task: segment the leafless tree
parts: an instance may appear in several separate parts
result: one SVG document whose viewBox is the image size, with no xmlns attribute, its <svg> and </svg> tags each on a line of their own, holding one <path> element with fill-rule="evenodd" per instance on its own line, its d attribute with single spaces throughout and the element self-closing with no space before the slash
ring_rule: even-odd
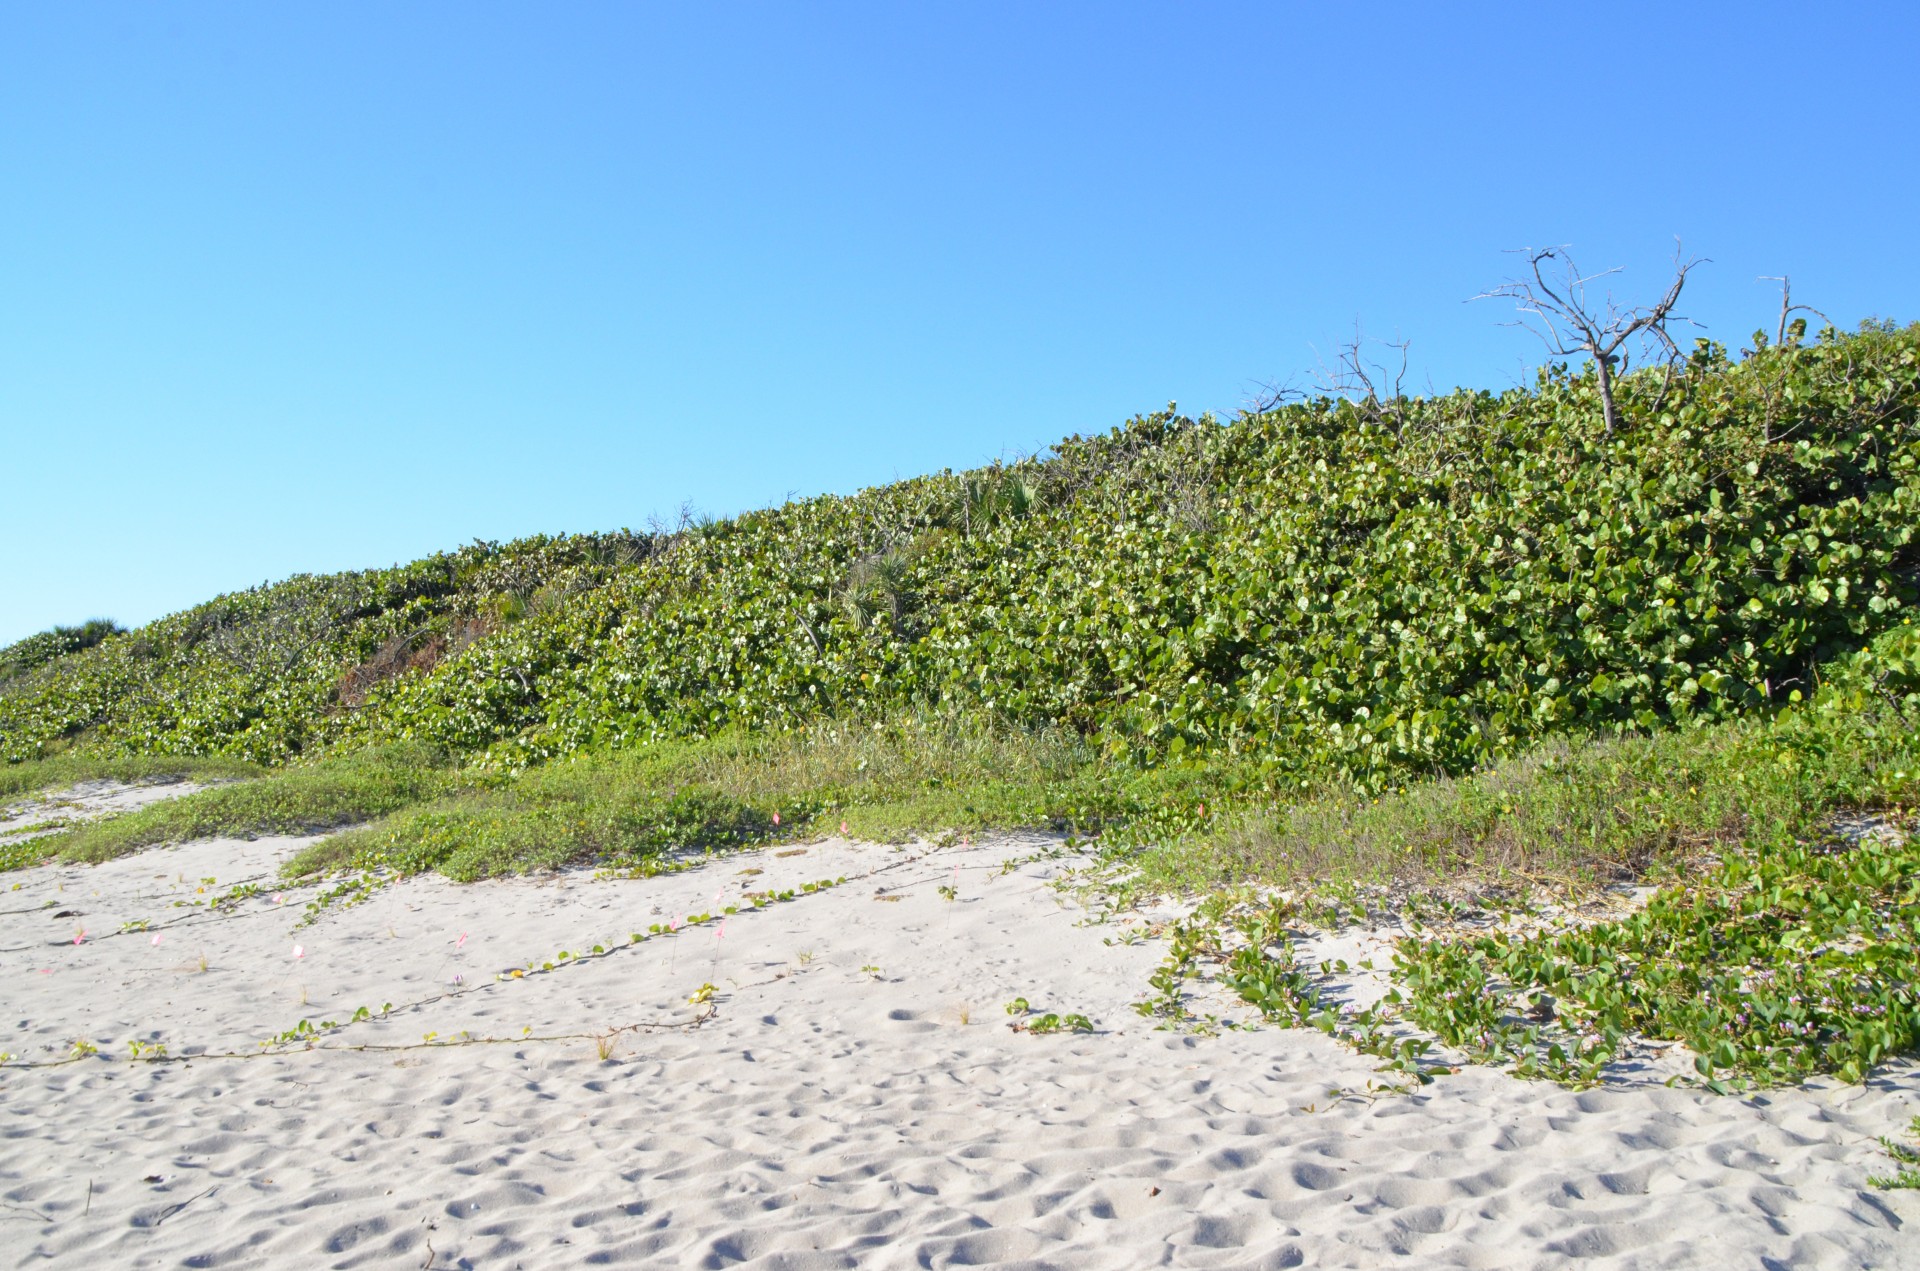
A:
<svg viewBox="0 0 1920 1271">
<path fill-rule="evenodd" d="M 1614 391 L 1615 378 L 1629 369 L 1632 355 L 1639 349 L 1652 348 L 1664 353 L 1670 371 L 1681 354 L 1666 328 L 1671 321 L 1688 321 L 1674 313 L 1689 273 L 1707 260 L 1682 257 L 1676 245 L 1673 277 L 1661 299 L 1650 307 L 1621 308 L 1610 293 L 1596 304 L 1587 298 L 1590 284 L 1622 271 L 1618 268 L 1583 276 L 1566 247 L 1519 249 L 1527 261 L 1529 276 L 1512 280 L 1472 299 L 1502 298 L 1512 300 L 1522 317 L 1512 324 L 1523 327 L 1542 339 L 1551 357 L 1589 356 L 1595 364 L 1607 433 L 1613 433 L 1617 419 Z"/>
</svg>

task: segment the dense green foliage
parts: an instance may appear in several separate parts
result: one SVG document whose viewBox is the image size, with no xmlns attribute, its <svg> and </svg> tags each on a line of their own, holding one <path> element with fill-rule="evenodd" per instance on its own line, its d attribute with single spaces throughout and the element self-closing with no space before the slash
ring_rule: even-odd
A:
<svg viewBox="0 0 1920 1271">
<path fill-rule="evenodd" d="M 322 577 L 305 576 L 216 599 L 0 685 L 0 756 L 15 762 L 73 748 L 95 753 L 225 755 L 276 764 L 320 749 L 337 736 L 368 690 L 387 677 L 425 671 L 535 604 L 547 604 L 581 580 L 602 580 L 647 543 L 625 534 L 527 540 L 506 548 L 484 543 L 396 568 Z"/>
<path fill-rule="evenodd" d="M 1224 423 L 1156 414 L 1103 436 L 1065 440 L 1047 458 L 969 475 L 941 474 L 670 532 L 478 545 L 396 569 L 287 582 L 223 598 L 59 659 L 0 687 L 0 752 L 13 761 L 59 752 L 218 754 L 275 763 L 345 745 L 416 740 L 505 769 L 585 749 L 951 708 L 1076 733 L 1106 757 L 1154 764 L 1197 751 L 1242 756 L 1269 784 L 1347 782 L 1378 789 L 1416 774 L 1463 772 L 1553 735 L 1725 717 L 1811 687 L 1814 668 L 1896 623 L 1915 599 L 1920 329 L 1874 328 L 1732 360 L 1708 345 L 1674 381 L 1640 374 L 1620 383 L 1621 427 L 1604 434 L 1591 378 L 1553 368 L 1534 389 L 1369 404 L 1322 399 Z"/>
<path fill-rule="evenodd" d="M 428 868 L 462 879 L 588 861 L 647 871 L 671 850 L 723 848 L 834 828 L 873 838 L 1041 823 L 1103 835 L 1119 887 L 1217 889 L 1216 899 L 1180 931 L 1144 1011 L 1178 1024 L 1183 981 L 1216 952 L 1234 988 L 1273 1020 L 1319 1026 L 1408 1073 L 1426 1069 L 1427 1037 L 1524 1072 L 1591 1081 L 1635 1034 L 1686 1041 L 1709 1081 L 1863 1073 L 1920 1042 L 1920 848 L 1902 834 L 1837 834 L 1836 811 L 1868 808 L 1905 827 L 1920 769 L 1920 544 L 1920 329 L 1877 326 L 1731 359 L 1704 343 L 1681 373 L 1621 380 L 1618 427 L 1602 428 L 1592 378 L 1551 367 L 1534 389 L 1381 402 L 1318 400 L 1221 422 L 1160 413 L 1012 466 L 928 477 L 674 530 L 482 543 L 391 570 L 288 579 L 122 633 L 106 625 L 46 633 L 0 652 L 0 793 L 86 776 L 265 775 L 13 846 L 1 866 L 54 854 L 85 861 L 209 834 L 354 828 L 309 847 L 294 872 L 353 871 L 329 897 Z M 1289 926 L 1345 883 L 1637 876 L 1658 865 L 1674 883 L 1632 918 L 1549 932 L 1402 941 L 1388 1002 L 1343 1015 L 1285 950 Z M 1319 886 L 1320 901 L 1263 898 L 1231 950 L 1221 934 L 1239 884 Z"/>
<path fill-rule="evenodd" d="M 14 678 L 65 655 L 93 647 L 112 635 L 121 634 L 121 628 L 111 620 L 92 619 L 73 627 L 56 626 L 0 649 L 0 683 Z"/>
</svg>

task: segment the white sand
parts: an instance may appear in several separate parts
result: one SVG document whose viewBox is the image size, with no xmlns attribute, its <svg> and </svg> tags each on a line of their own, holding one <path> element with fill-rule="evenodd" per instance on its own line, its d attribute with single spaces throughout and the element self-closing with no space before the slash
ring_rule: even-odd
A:
<svg viewBox="0 0 1920 1271">
<path fill-rule="evenodd" d="M 1156 1031 L 1130 1010 L 1165 947 L 1121 943 L 1048 884 L 1063 863 L 1030 859 L 1046 841 L 1010 838 L 968 848 L 901 850 L 827 842 L 795 855 L 756 851 L 655 880 L 597 880 L 586 874 L 465 886 L 417 878 L 295 930 L 313 888 L 274 895 L 272 870 L 300 841 L 213 842 L 142 854 L 98 868 L 43 867 L 0 877 L 0 1048 L 28 1061 L 57 1059 L 84 1037 L 102 1053 L 68 1065 L 0 1073 L 0 1261 L 28 1266 L 572 1266 L 1519 1267 L 1920 1267 L 1916 1194 L 1872 1190 L 1864 1178 L 1889 1166 L 1874 1140 L 1920 1112 L 1920 1073 L 1903 1064 L 1859 1088 L 1833 1085 L 1734 1099 L 1660 1086 L 1574 1093 L 1473 1068 L 1411 1095 L 1367 1096 L 1372 1064 L 1311 1031 L 1247 1030 L 1200 1038 Z M 759 889 L 846 875 L 844 886 L 631 948 L 627 934 Z M 129 1040 L 164 1044 L 172 1055 L 256 1050 L 263 1038 L 390 1002 L 396 1009 L 287 1054 L 150 1064 L 129 1061 Z M 1013 1033 L 1002 1005 L 1014 997 L 1099 1021 L 1095 1035 Z M 494 975 L 598 943 L 620 951 L 518 980 Z M 577 1037 L 390 1050 L 465 1032 L 479 1038 Z M 204 903 L 251 879 L 262 891 L 222 913 Z M 707 980 L 719 987 L 711 1013 L 686 998 Z M 619 1028 L 605 1062 L 589 1035 Z"/>
</svg>

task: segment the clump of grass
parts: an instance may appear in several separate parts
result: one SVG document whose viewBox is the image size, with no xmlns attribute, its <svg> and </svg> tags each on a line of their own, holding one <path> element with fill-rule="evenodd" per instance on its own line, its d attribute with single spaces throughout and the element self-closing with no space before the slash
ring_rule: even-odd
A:
<svg viewBox="0 0 1920 1271">
<path fill-rule="evenodd" d="M 35 843 L 38 852 L 76 861 L 97 862 L 121 856 L 145 847 L 221 835 L 250 836 L 265 833 L 304 833 L 365 821 L 438 795 L 460 781 L 441 753 L 421 746 L 395 745 L 340 756 L 315 765 L 285 769 L 258 780 L 220 786 L 77 827 Z"/>
<path fill-rule="evenodd" d="M 815 819 L 826 809 L 836 810 L 851 836 L 869 841 L 897 842 L 942 830 L 1025 826 L 1049 819 L 1062 791 L 1084 778 L 1098 759 L 1085 740 L 1067 730 L 1018 728 L 983 714 L 908 712 L 877 721 L 830 721 L 814 728 L 785 733 L 733 734 L 685 750 L 675 769 L 689 777 L 773 808 L 791 804 L 795 814 Z"/>
<path fill-rule="evenodd" d="M 643 868 L 674 849 L 715 850 L 761 841 L 775 832 L 768 814 L 723 793 L 703 787 L 663 787 L 641 779 L 618 760 L 605 764 L 586 762 L 556 766 L 566 770 L 536 770 L 504 784 L 464 790 L 395 813 L 379 823 L 339 834 L 309 847 L 287 864 L 288 873 L 297 877 L 341 869 L 412 874 L 435 869 L 459 881 L 563 867 L 598 859 L 617 867 Z"/>
<path fill-rule="evenodd" d="M 0 764 L 0 798 L 70 786 L 83 781 L 106 779 L 129 783 L 155 783 L 187 780 L 205 782 L 235 780 L 259 776 L 266 770 L 253 763 L 229 758 L 157 755 L 107 756 L 66 754 L 11 764 Z"/>
<path fill-rule="evenodd" d="M 1920 1189 L 1920 1151 L 1910 1145 L 1898 1142 L 1889 1137 L 1881 1137 L 1880 1144 L 1897 1165 L 1892 1175 L 1871 1175 L 1868 1179 L 1869 1185 L 1883 1189 Z M 1907 1130 L 1908 1136 L 1920 1140 L 1920 1117 L 1914 1117 Z"/>
<path fill-rule="evenodd" d="M 856 837 L 889 842 L 943 831 L 1044 824 L 1100 808 L 1117 811 L 1124 801 L 1095 789 L 1096 758 L 1076 736 L 1021 729 L 978 716 L 914 714 L 874 724 L 837 722 L 788 734 L 728 734 L 712 739 L 577 756 L 514 773 L 472 777 L 463 788 L 312 846 L 288 864 L 295 876 L 347 869 L 409 874 L 431 869 L 465 880 L 599 861 L 616 868 L 648 868 L 672 851 L 716 851 L 812 835 L 817 825 L 848 823 Z"/>
</svg>

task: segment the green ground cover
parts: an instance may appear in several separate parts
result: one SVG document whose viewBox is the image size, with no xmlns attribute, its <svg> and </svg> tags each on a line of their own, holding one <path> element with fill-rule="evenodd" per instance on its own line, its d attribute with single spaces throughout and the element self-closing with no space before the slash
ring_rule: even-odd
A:
<svg viewBox="0 0 1920 1271">
<path fill-rule="evenodd" d="M 1679 373 L 1622 379 L 1618 427 L 1602 428 L 1592 378 L 1551 367 L 1533 388 L 1381 402 L 1320 399 L 1224 421 L 1159 413 L 1026 461 L 649 531 L 483 543 L 383 571 L 288 579 L 123 632 L 101 623 L 0 650 L 0 793 L 98 776 L 252 778 L 36 841 L 31 851 L 87 861 L 208 834 L 337 830 L 293 865 L 374 879 L 434 868 L 461 879 L 578 863 L 647 870 L 670 848 L 714 849 L 839 830 L 874 839 L 1041 824 L 1099 839 L 1117 887 L 1215 891 L 1215 914 L 1273 925 L 1300 914 L 1232 907 L 1255 888 L 1483 888 L 1661 876 L 1675 886 L 1636 920 L 1565 937 L 1403 945 L 1399 1016 L 1476 1055 L 1579 1080 L 1632 1031 L 1723 1043 L 1759 1017 L 1771 1031 L 1707 1051 L 1705 1078 L 1847 1074 L 1914 1043 L 1908 850 L 1897 836 L 1833 847 L 1836 811 L 1875 810 L 1899 824 L 1910 802 L 1911 608 L 1920 597 L 1920 328 L 1881 324 L 1732 357 L 1705 343 Z M 1277 1019 L 1313 1021 L 1310 976 L 1239 953 L 1239 975 Z M 1793 989 L 1742 1016 L 1735 1005 L 1764 971 Z M 1559 1004 L 1552 1025 L 1515 1023 L 1543 993 Z M 1419 1065 L 1377 1033 L 1339 1025 L 1396 1062 Z M 1607 964 L 1649 968 L 1627 991 L 1601 974 Z"/>
<path fill-rule="evenodd" d="M 443 754 L 421 746 L 395 745 L 339 755 L 321 763 L 292 767 L 255 780 L 238 781 L 150 805 L 133 812 L 80 825 L 41 842 L 40 850 L 73 861 L 100 862 L 146 847 L 219 835 L 296 834 L 336 829 L 412 806 L 439 795 L 460 779 Z"/>
<path fill-rule="evenodd" d="M 1776 1082 L 1824 1071 L 1857 1082 L 1877 1063 L 1920 1045 L 1920 848 L 1911 814 L 1920 791 L 1920 644 L 1909 627 L 1848 661 L 1809 706 L 1740 728 L 1687 775 L 1719 792 L 1729 815 L 1709 866 L 1682 886 L 1661 888 L 1642 913 L 1568 933 L 1403 942 L 1397 961 L 1407 989 L 1408 1017 L 1478 1059 L 1536 1061 L 1542 1046 L 1537 1031 L 1514 1021 L 1543 999 L 1568 1040 L 1561 1052 L 1590 1072 L 1614 1057 L 1624 1037 L 1636 1033 L 1688 1043 L 1705 1078 Z M 1877 816 L 1836 818 L 1840 810 Z"/>
<path fill-rule="evenodd" d="M 1920 1047 L 1920 842 L 1911 837 L 1920 789 L 1920 628 L 1904 627 L 1830 667 L 1817 694 L 1770 717 L 1729 721 L 1650 738 L 1562 747 L 1458 781 L 1432 784 L 1363 804 L 1321 802 L 1278 812 L 1252 811 L 1260 853 L 1215 857 L 1192 843 L 1148 850 L 1146 884 L 1192 876 L 1196 859 L 1214 882 L 1287 884 L 1290 897 L 1226 886 L 1175 941 L 1152 1010 L 1178 1018 L 1182 986 L 1208 954 L 1228 967 L 1227 984 L 1276 1023 L 1319 1026 L 1413 1074 L 1430 1068 L 1426 1045 L 1395 1026 L 1410 1025 L 1472 1059 L 1578 1084 L 1594 1081 L 1634 1037 L 1686 1043 L 1703 1082 L 1721 1090 L 1829 1073 L 1857 1082 L 1877 1063 Z M 1354 890 L 1323 885 L 1328 877 L 1351 882 L 1428 883 L 1399 899 L 1398 916 L 1426 929 L 1396 942 L 1393 994 L 1381 1006 L 1343 1014 L 1325 993 L 1326 976 L 1295 964 L 1287 949 L 1301 930 L 1355 920 L 1368 905 Z M 1433 920 L 1460 916 L 1461 882 L 1499 888 L 1524 912 L 1527 890 L 1510 884 L 1607 868 L 1663 882 L 1642 911 L 1565 930 L 1462 933 Z"/>
<path fill-rule="evenodd" d="M 187 780 L 207 782 L 234 780 L 259 776 L 266 770 L 255 763 L 217 756 L 129 755 L 67 753 L 51 757 L 0 766 L 0 798 L 60 788 L 86 781 L 107 780 L 129 783 L 165 782 Z"/>
</svg>

